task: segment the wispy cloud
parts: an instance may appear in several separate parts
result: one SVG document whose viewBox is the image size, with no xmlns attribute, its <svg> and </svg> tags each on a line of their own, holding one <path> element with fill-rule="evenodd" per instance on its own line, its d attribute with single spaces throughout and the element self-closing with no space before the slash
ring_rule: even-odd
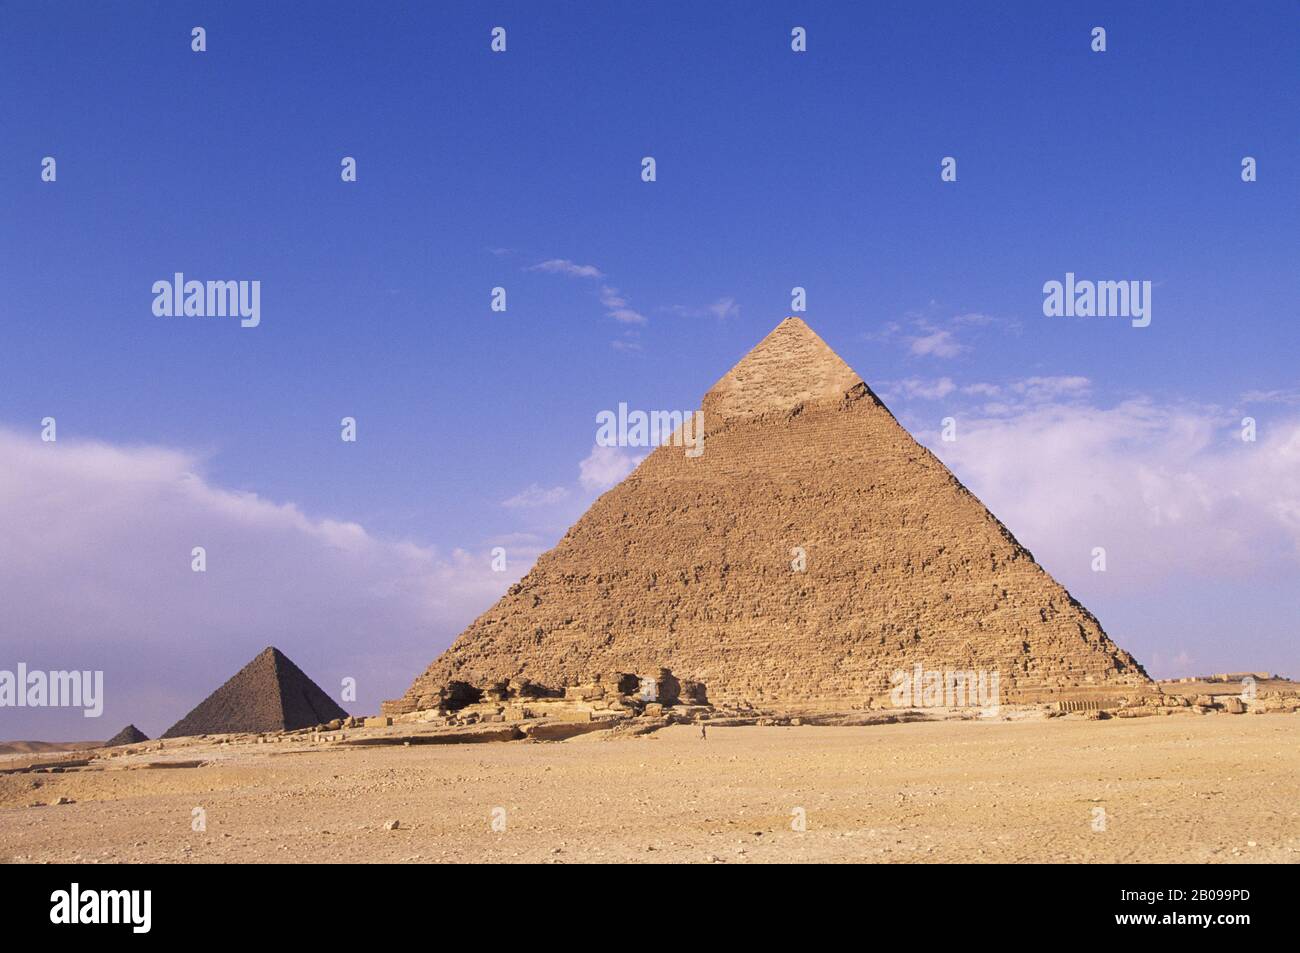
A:
<svg viewBox="0 0 1300 953">
<path fill-rule="evenodd" d="M 719 299 L 711 305 L 709 307 L 710 312 L 720 320 L 739 317 L 740 309 L 734 298 L 727 296 Z"/>
<path fill-rule="evenodd" d="M 992 332 L 1015 334 L 1020 330 L 1019 322 L 976 311 L 961 312 L 945 317 L 938 302 L 932 301 L 924 308 L 907 312 L 901 319 L 884 322 L 875 329 L 862 335 L 863 339 L 875 342 L 889 342 L 904 347 L 911 356 L 918 358 L 952 359 L 973 350 L 972 338 L 977 339 Z"/>
<path fill-rule="evenodd" d="M 898 397 L 928 400 L 937 400 L 946 397 L 957 388 L 954 383 L 948 376 L 933 380 L 927 380 L 912 378 L 896 381 L 882 381 L 878 388 L 881 397 L 888 402 Z"/>
<path fill-rule="evenodd" d="M 1085 376 L 1033 376 L 1012 384 L 1010 390 L 1032 401 L 1040 401 L 1081 397 L 1087 394 L 1091 388 L 1091 381 Z"/>
<path fill-rule="evenodd" d="M 958 341 L 952 331 L 945 329 L 933 329 L 924 334 L 910 338 L 909 343 L 909 350 L 913 355 L 922 356 L 931 356 L 941 358 L 952 358 L 970 349 Z"/>
<path fill-rule="evenodd" d="M 639 340 L 640 331 L 633 327 L 630 327 L 624 330 L 621 337 L 610 342 L 612 347 L 617 350 L 632 352 L 641 350 L 641 344 Z"/>
<path fill-rule="evenodd" d="M 531 266 L 526 270 L 552 274 L 557 274 L 579 278 L 604 278 L 604 273 L 594 265 L 580 265 L 568 259 L 547 259 Z"/>
<path fill-rule="evenodd" d="M 568 497 L 568 490 L 562 486 L 546 488 L 534 483 L 519 493 L 503 501 L 501 505 L 507 508 L 528 508 L 551 505 L 562 501 Z"/>
<path fill-rule="evenodd" d="M 601 287 L 600 294 L 600 302 L 606 309 L 609 316 L 622 323 L 628 323 L 645 324 L 647 319 L 639 312 L 631 308 L 628 301 L 617 288 L 606 285 Z"/>
<path fill-rule="evenodd" d="M 648 321 L 643 314 L 632 307 L 628 299 L 618 288 L 608 284 L 603 284 L 599 287 L 598 298 L 607 316 L 622 324 L 644 324 Z M 525 270 L 582 279 L 605 279 L 605 273 L 595 265 L 577 263 L 569 259 L 551 258 L 532 265 Z M 640 350 L 640 344 L 634 341 L 616 340 L 610 345 L 621 350 Z"/>
<path fill-rule="evenodd" d="M 740 314 L 740 306 L 732 296 L 725 296 L 719 298 L 711 304 L 701 307 L 678 305 L 666 306 L 665 310 L 683 317 L 694 318 L 713 317 L 719 320 L 738 318 Z"/>
<path fill-rule="evenodd" d="M 1249 391 L 1241 396 L 1244 403 L 1270 403 L 1292 405 L 1300 405 L 1300 390 L 1289 390 L 1275 389 L 1266 391 L 1255 390 Z"/>
<path fill-rule="evenodd" d="M 956 325 L 986 326 L 992 324 L 997 323 L 998 319 L 981 312 L 970 312 L 953 316 L 952 323 Z"/>
<path fill-rule="evenodd" d="M 985 405 L 985 411 L 994 406 L 1014 407 L 1026 402 L 1037 403 L 1055 399 L 1067 400 L 1085 397 L 1091 392 L 1092 383 L 1087 377 L 1074 375 L 1035 376 L 1003 383 L 980 382 L 963 385 L 958 389 L 964 395 L 1012 402 L 998 405 Z"/>
</svg>

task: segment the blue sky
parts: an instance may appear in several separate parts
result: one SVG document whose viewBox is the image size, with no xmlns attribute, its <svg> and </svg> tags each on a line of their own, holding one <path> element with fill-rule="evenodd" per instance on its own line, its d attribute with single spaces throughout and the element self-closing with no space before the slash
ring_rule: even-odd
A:
<svg viewBox="0 0 1300 953">
<path fill-rule="evenodd" d="M 1157 676 L 1233 667 L 1297 670 L 1297 7 L 1290 2 L 1217 13 L 1208 6 L 1164 4 L 5 4 L 0 38 L 0 423 L 15 473 L 4 501 L 14 523 L 50 549 L 50 575 L 0 564 L 0 586 L 31 601 L 0 665 L 106 668 L 113 726 L 133 720 L 153 734 L 181 715 L 211 686 L 274 641 L 330 690 L 342 675 L 363 672 L 361 705 L 392 696 L 510 581 L 478 573 L 495 543 L 516 554 L 511 579 L 554 542 L 604 486 L 582 462 L 591 459 L 595 413 L 624 401 L 634 407 L 685 409 L 789 311 L 791 287 L 809 291 L 807 320 Z M 255 577 L 257 547 L 234 532 L 202 596 L 226 607 L 218 624 L 176 592 L 169 613 L 141 619 L 89 596 L 88 576 L 148 592 L 145 547 L 175 547 L 188 574 L 186 540 L 130 533 L 129 494 L 97 538 L 77 536 L 108 480 L 199 473 L 208 516 L 246 504 L 273 522 L 290 506 L 319 534 L 322 524 L 354 524 L 395 559 L 416 556 L 410 590 L 431 583 L 456 591 L 413 600 L 413 608 L 366 576 L 389 558 L 366 557 L 357 596 L 331 608 L 352 569 L 303 570 L 332 586 L 294 590 L 321 616 L 295 621 L 237 608 Z M 1154 283 L 1151 327 L 1131 329 L 1125 320 L 1044 318 L 1041 284 L 1070 272 Z M 198 279 L 260 279 L 263 323 L 154 317 L 150 285 L 179 271 Z M 55 478 L 17 448 L 57 418 L 60 450 L 97 445 L 121 455 L 67 470 L 68 490 L 45 512 L 23 490 Z M 78 735 L 82 721 L 57 711 L 17 715 L 0 735 Z M 1254 459 L 1231 435 L 1243 414 L 1261 421 Z M 1074 554 L 1109 544 L 1114 566 L 1103 578 Z M 939 420 L 956 414 L 970 440 L 944 447 Z M 387 632 L 366 621 L 365 598 L 384 599 Z M 284 546 L 285 565 L 311 565 L 310 543 Z M 556 260 L 599 271 L 599 278 L 537 267 Z M 240 584 L 217 580 L 217 567 L 242 559 Z M 359 441 L 339 441 L 339 418 L 358 418 Z M 1012 492 L 1009 459 L 1038 481 Z M 808 29 L 808 53 L 790 52 L 790 27 Z M 489 311 L 489 289 L 504 285 L 508 312 Z M 939 181 L 939 159 L 954 155 L 958 181 Z M 492 26 L 505 26 L 509 50 L 488 50 Z M 1258 159 L 1258 182 L 1242 183 L 1242 156 Z M 40 181 L 40 159 L 57 158 L 57 182 Z M 659 180 L 639 179 L 642 156 L 655 156 Z M 1107 28 L 1107 52 L 1088 48 L 1093 26 Z M 208 30 L 205 53 L 190 51 L 190 28 Z M 343 156 L 358 159 L 358 182 L 339 176 Z M 615 320 L 613 299 L 642 321 Z M 165 653 L 168 679 L 144 659 Z M 45 605 L 84 603 L 65 618 Z M 346 631 L 322 631 L 354 609 Z"/>
</svg>

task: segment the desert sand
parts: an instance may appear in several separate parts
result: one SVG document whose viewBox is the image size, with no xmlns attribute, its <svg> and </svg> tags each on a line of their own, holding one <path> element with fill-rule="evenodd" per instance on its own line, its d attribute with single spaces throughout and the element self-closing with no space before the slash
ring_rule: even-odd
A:
<svg viewBox="0 0 1300 953">
<path fill-rule="evenodd" d="M 0 774 L 0 861 L 15 862 L 715 862 L 1300 862 L 1300 715 L 1270 713 L 1233 716 L 1188 714 L 1098 721 L 1079 716 L 842 727 L 713 727 L 702 740 L 698 725 L 674 725 L 638 738 L 597 733 L 555 742 L 355 747 L 300 737 L 272 744 L 220 745 L 204 739 L 133 746 L 92 770 Z M 195 808 L 203 809 L 206 831 L 192 830 Z M 791 829 L 798 808 L 806 815 L 806 831 Z M 22 763 L 12 754 L 0 767 Z"/>
</svg>

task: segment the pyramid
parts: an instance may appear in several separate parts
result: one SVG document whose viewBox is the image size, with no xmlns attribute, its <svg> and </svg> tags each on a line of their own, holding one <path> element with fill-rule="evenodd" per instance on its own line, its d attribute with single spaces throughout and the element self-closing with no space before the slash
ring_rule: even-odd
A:
<svg viewBox="0 0 1300 953">
<path fill-rule="evenodd" d="M 133 724 L 129 724 L 110 739 L 104 743 L 104 747 L 109 747 L 142 743 L 150 739 Z"/>
<path fill-rule="evenodd" d="M 1110 640 L 1095 617 L 1068 593 L 934 455 L 915 441 L 857 374 L 802 321 L 792 316 L 781 323 L 703 397 L 705 451 L 692 459 L 678 446 L 659 446 L 622 482 L 599 498 L 529 573 L 478 619 L 385 712 L 398 713 L 435 707 L 452 681 L 485 688 L 506 678 L 526 679 L 555 690 L 618 673 L 651 674 L 668 667 L 675 677 L 704 683 L 709 701 L 802 710 L 861 707 L 888 698 L 892 675 L 900 671 L 998 671 L 1002 701 L 1029 701 L 1146 689 L 1151 682 L 1139 663 Z"/>
<path fill-rule="evenodd" d="M 196 735 L 294 730 L 348 717 L 347 712 L 342 709 L 288 658 L 275 647 L 267 647 L 237 673 L 161 736 L 167 738 Z"/>
</svg>

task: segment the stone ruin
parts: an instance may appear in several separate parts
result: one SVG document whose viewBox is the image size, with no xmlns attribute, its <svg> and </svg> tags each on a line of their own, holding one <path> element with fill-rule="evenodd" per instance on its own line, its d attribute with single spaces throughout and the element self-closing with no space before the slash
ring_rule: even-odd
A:
<svg viewBox="0 0 1300 953">
<path fill-rule="evenodd" d="M 553 715 L 580 703 L 586 710 L 602 710 L 640 712 L 650 706 L 667 707 L 701 707 L 709 705 L 706 687 L 698 681 L 677 679 L 669 669 L 662 668 L 651 675 L 642 675 L 626 672 L 588 675 L 560 688 L 548 688 L 525 678 L 498 678 L 482 689 L 462 681 L 451 681 L 434 692 L 420 696 L 413 707 L 394 712 L 391 706 L 385 708 L 386 714 L 404 714 L 413 711 L 429 712 L 444 717 L 472 710 L 479 714 L 494 712 L 505 715 L 507 721 L 531 717 L 522 713 L 527 709 L 548 712 Z"/>
</svg>

